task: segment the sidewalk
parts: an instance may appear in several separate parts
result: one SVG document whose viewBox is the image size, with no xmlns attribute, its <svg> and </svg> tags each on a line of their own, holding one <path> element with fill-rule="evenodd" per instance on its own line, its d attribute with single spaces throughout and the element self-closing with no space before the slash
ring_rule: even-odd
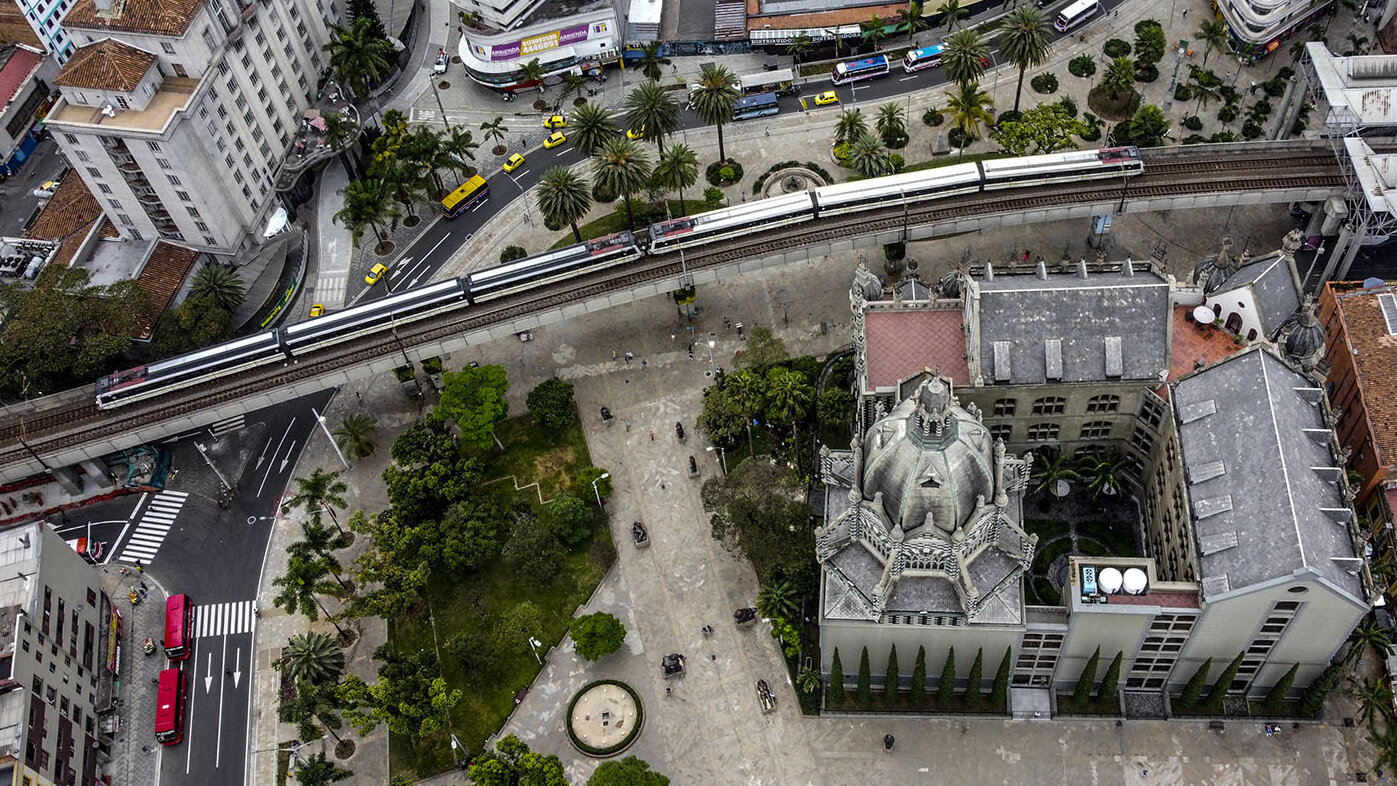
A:
<svg viewBox="0 0 1397 786">
<path fill-rule="evenodd" d="M 148 636 L 158 644 L 163 638 L 165 601 L 169 595 L 155 578 L 118 565 L 104 565 L 97 568 L 103 589 L 123 618 L 118 695 L 113 698 L 121 727 L 112 746 L 112 756 L 104 771 L 112 775 L 112 782 L 120 784 L 154 784 L 159 782 L 160 762 L 166 749 L 155 741 L 153 734 L 156 705 L 156 682 L 167 661 L 160 650 L 149 657 L 142 652 L 141 645 Z M 134 606 L 128 599 L 129 590 L 143 585 L 149 589 L 146 598 Z"/>
</svg>

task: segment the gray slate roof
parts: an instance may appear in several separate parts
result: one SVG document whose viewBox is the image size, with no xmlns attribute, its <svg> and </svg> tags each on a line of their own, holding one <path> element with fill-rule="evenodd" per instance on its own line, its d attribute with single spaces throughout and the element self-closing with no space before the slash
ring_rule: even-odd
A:
<svg viewBox="0 0 1397 786">
<path fill-rule="evenodd" d="M 1265 333 L 1269 337 L 1273 336 L 1283 322 L 1298 310 L 1301 300 L 1289 263 L 1283 255 L 1276 255 L 1250 263 L 1230 276 L 1211 297 L 1217 297 L 1228 290 L 1239 289 L 1249 285 L 1253 291 Z"/>
<path fill-rule="evenodd" d="M 1320 390 L 1267 351 L 1255 347 L 1174 384 L 1173 397 L 1200 554 L 1200 571 L 1206 599 L 1310 568 L 1362 603 L 1360 580 L 1347 574 L 1353 563 L 1335 563 L 1331 557 L 1355 557 L 1345 525 L 1335 520 L 1333 512 L 1345 507 L 1333 480 L 1336 462 L 1328 447 L 1304 433 L 1304 429 L 1325 429 L 1318 402 Z"/>
<path fill-rule="evenodd" d="M 1168 370 L 1171 329 L 1170 284 L 1154 272 L 1140 271 L 1131 276 L 1120 272 L 1094 272 L 1084 279 L 1075 274 L 1050 274 L 1045 281 L 1031 275 L 1000 276 L 976 281 L 980 292 L 980 358 L 986 384 L 1040 384 L 1051 380 L 1068 382 L 1105 381 L 1113 379 L 1157 380 Z"/>
</svg>

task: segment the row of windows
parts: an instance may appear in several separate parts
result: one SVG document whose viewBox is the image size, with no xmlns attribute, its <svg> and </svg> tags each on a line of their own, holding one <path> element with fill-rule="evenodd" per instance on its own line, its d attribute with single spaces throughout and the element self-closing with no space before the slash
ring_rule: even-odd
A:
<svg viewBox="0 0 1397 786">
<path fill-rule="evenodd" d="M 1064 414 L 1067 400 L 1062 397 L 1048 396 L 1035 399 L 1032 404 L 1031 415 L 1049 415 Z M 1085 411 L 1089 413 L 1111 413 L 1119 411 L 1120 395 L 1104 394 L 1092 397 L 1088 400 Z M 995 401 L 992 410 L 994 417 L 1011 417 L 1016 414 L 1017 400 L 1012 398 L 1002 398 Z"/>
<path fill-rule="evenodd" d="M 1030 442 L 1049 442 L 1059 440 L 1062 425 L 1051 422 L 1031 424 L 1028 428 L 1026 440 Z M 1082 425 L 1077 439 L 1090 440 L 1106 439 L 1111 436 L 1113 425 L 1110 421 L 1093 421 Z M 991 438 L 1008 442 L 1012 441 L 1013 429 L 1012 424 L 997 424 L 989 427 Z"/>
</svg>

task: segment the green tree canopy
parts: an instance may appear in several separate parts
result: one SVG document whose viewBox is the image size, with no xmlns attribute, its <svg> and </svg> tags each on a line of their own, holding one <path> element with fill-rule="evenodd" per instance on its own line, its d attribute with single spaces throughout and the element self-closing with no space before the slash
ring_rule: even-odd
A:
<svg viewBox="0 0 1397 786">
<path fill-rule="evenodd" d="M 214 304 L 191 296 L 187 298 L 177 307 L 161 316 L 156 325 L 151 343 L 146 353 L 146 360 L 151 361 L 172 357 L 232 339 L 235 333 L 231 312 Z"/>
<path fill-rule="evenodd" d="M 989 49 L 988 44 L 977 31 L 968 29 L 955 32 L 946 37 L 943 42 L 945 49 L 942 56 L 942 65 L 947 78 L 961 86 L 977 82 L 986 72 Z"/>
<path fill-rule="evenodd" d="M 536 196 L 537 206 L 547 222 L 553 225 L 569 225 L 573 231 L 576 242 L 584 242 L 576 222 L 586 216 L 592 205 L 592 199 L 587 182 L 581 174 L 566 166 L 554 166 L 544 172 L 537 187 Z"/>
<path fill-rule="evenodd" d="M 573 424 L 577 420 L 574 399 L 574 389 L 572 384 L 553 377 L 538 384 L 527 395 L 526 404 L 533 419 L 541 425 L 551 429 L 563 429 Z"/>
<path fill-rule="evenodd" d="M 1053 35 L 1047 14 L 1035 7 L 1026 5 L 1013 9 L 1001 22 L 999 40 L 999 46 L 1005 58 L 1019 69 L 1014 106 L 1014 112 L 1019 111 L 1022 86 L 1027 69 L 1039 66 L 1046 62 L 1051 49 Z"/>
<path fill-rule="evenodd" d="M 1163 57 L 1167 48 L 1167 40 L 1161 25 L 1157 20 L 1145 19 L 1135 25 L 1136 38 L 1133 48 L 1137 64 L 1143 67 L 1157 64 Z"/>
<path fill-rule="evenodd" d="M 1077 147 L 1076 136 L 1087 131 L 1087 125 L 1071 116 L 1061 104 L 1056 102 L 1037 105 L 1025 111 L 1014 120 L 998 123 L 993 137 L 1005 150 L 1016 156 L 1044 154 Z"/>
<path fill-rule="evenodd" d="M 460 689 L 450 690 L 440 674 L 435 659 L 429 652 L 422 650 L 401 654 L 390 644 L 383 644 L 374 651 L 373 659 L 380 662 L 377 683 L 367 684 L 355 674 L 348 675 L 337 692 L 350 723 L 362 734 L 366 734 L 380 723 L 384 723 L 392 732 L 415 739 L 423 739 L 435 733 L 462 695 Z"/>
<path fill-rule="evenodd" d="M 789 351 L 783 340 L 776 336 L 770 326 L 758 324 L 751 327 L 745 346 L 737 354 L 735 359 L 736 365 L 740 368 L 764 369 L 775 364 L 784 362 L 790 358 Z"/>
<path fill-rule="evenodd" d="M 571 548 L 585 541 L 591 530 L 593 511 L 585 501 L 570 493 L 565 492 L 556 496 L 543 507 L 542 516 L 544 524 L 560 542 Z"/>
<path fill-rule="evenodd" d="M 715 125 L 718 134 L 719 160 L 726 160 L 723 133 L 723 125 L 732 120 L 734 108 L 741 97 L 740 82 L 734 73 L 724 66 L 715 64 L 703 64 L 695 89 L 691 91 L 690 102 L 695 113 L 706 123 Z"/>
<path fill-rule="evenodd" d="M 731 468 L 729 474 L 709 479 L 702 488 L 702 498 L 706 509 L 711 511 L 712 535 L 730 551 L 749 559 L 762 582 L 781 577 L 790 579 L 802 595 L 813 592 L 816 574 L 813 539 L 810 532 L 808 508 L 801 493 L 786 470 L 766 461 L 748 461 Z"/>
<path fill-rule="evenodd" d="M 595 661 L 619 649 L 624 641 L 626 630 L 620 621 L 612 615 L 604 612 L 598 612 L 573 619 L 569 626 L 569 633 L 573 640 L 577 653 L 588 661 Z"/>
<path fill-rule="evenodd" d="M 496 424 L 504 420 L 508 413 L 508 403 L 505 397 L 509 387 L 506 372 L 502 366 L 491 364 L 474 367 L 467 367 L 455 372 L 448 372 L 443 376 L 444 388 L 434 416 L 446 419 L 456 424 L 463 442 L 473 447 L 487 447 L 492 441 Z"/>
<path fill-rule="evenodd" d="M 478 756 L 467 773 L 471 784 L 475 786 L 569 786 L 560 759 L 555 755 L 546 756 L 532 752 L 526 744 L 511 734 L 499 740 L 494 747 Z"/>
<path fill-rule="evenodd" d="M 1140 107 L 1130 119 L 1121 122 L 1114 128 L 1112 134 L 1117 144 L 1132 144 L 1144 147 L 1159 146 L 1170 129 L 1170 122 L 1159 107 L 1151 104 Z"/>
<path fill-rule="evenodd" d="M 332 684 L 338 682 L 345 668 L 345 658 L 343 649 L 329 633 L 312 631 L 291 637 L 282 656 L 274 665 L 288 672 L 294 681 L 302 681 L 315 685 Z"/>
<path fill-rule="evenodd" d="M 633 756 L 628 756 L 624 759 L 607 761 L 600 765 L 587 782 L 587 786 L 668 786 L 670 782 L 669 778 L 657 772 L 652 771 L 648 763 Z"/>
<path fill-rule="evenodd" d="M 555 534 L 525 507 L 514 510 L 514 522 L 502 552 L 504 562 L 518 572 L 535 577 L 540 584 L 549 584 L 555 578 L 565 556 L 565 551 Z"/>
</svg>

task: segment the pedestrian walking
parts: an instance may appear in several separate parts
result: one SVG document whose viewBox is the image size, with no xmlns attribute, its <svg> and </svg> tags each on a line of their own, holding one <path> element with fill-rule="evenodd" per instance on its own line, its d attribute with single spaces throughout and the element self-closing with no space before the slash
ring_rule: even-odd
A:
<svg viewBox="0 0 1397 786">
<path fill-rule="evenodd" d="M 135 559 L 135 568 L 138 573 L 143 573 L 143 568 L 142 563 L 140 559 Z"/>
<path fill-rule="evenodd" d="M 653 429 L 649 431 L 649 435 L 650 441 L 654 441 L 655 437 L 655 433 L 654 433 Z"/>
<path fill-rule="evenodd" d="M 643 359 L 642 362 L 642 368 L 643 370 L 648 368 L 648 361 Z"/>
<path fill-rule="evenodd" d="M 1181 18 L 1186 18 L 1189 9 L 1185 8 L 1182 13 Z"/>
<path fill-rule="evenodd" d="M 612 350 L 611 355 L 613 361 L 614 361 L 618 359 L 618 354 L 616 350 Z"/>
</svg>

